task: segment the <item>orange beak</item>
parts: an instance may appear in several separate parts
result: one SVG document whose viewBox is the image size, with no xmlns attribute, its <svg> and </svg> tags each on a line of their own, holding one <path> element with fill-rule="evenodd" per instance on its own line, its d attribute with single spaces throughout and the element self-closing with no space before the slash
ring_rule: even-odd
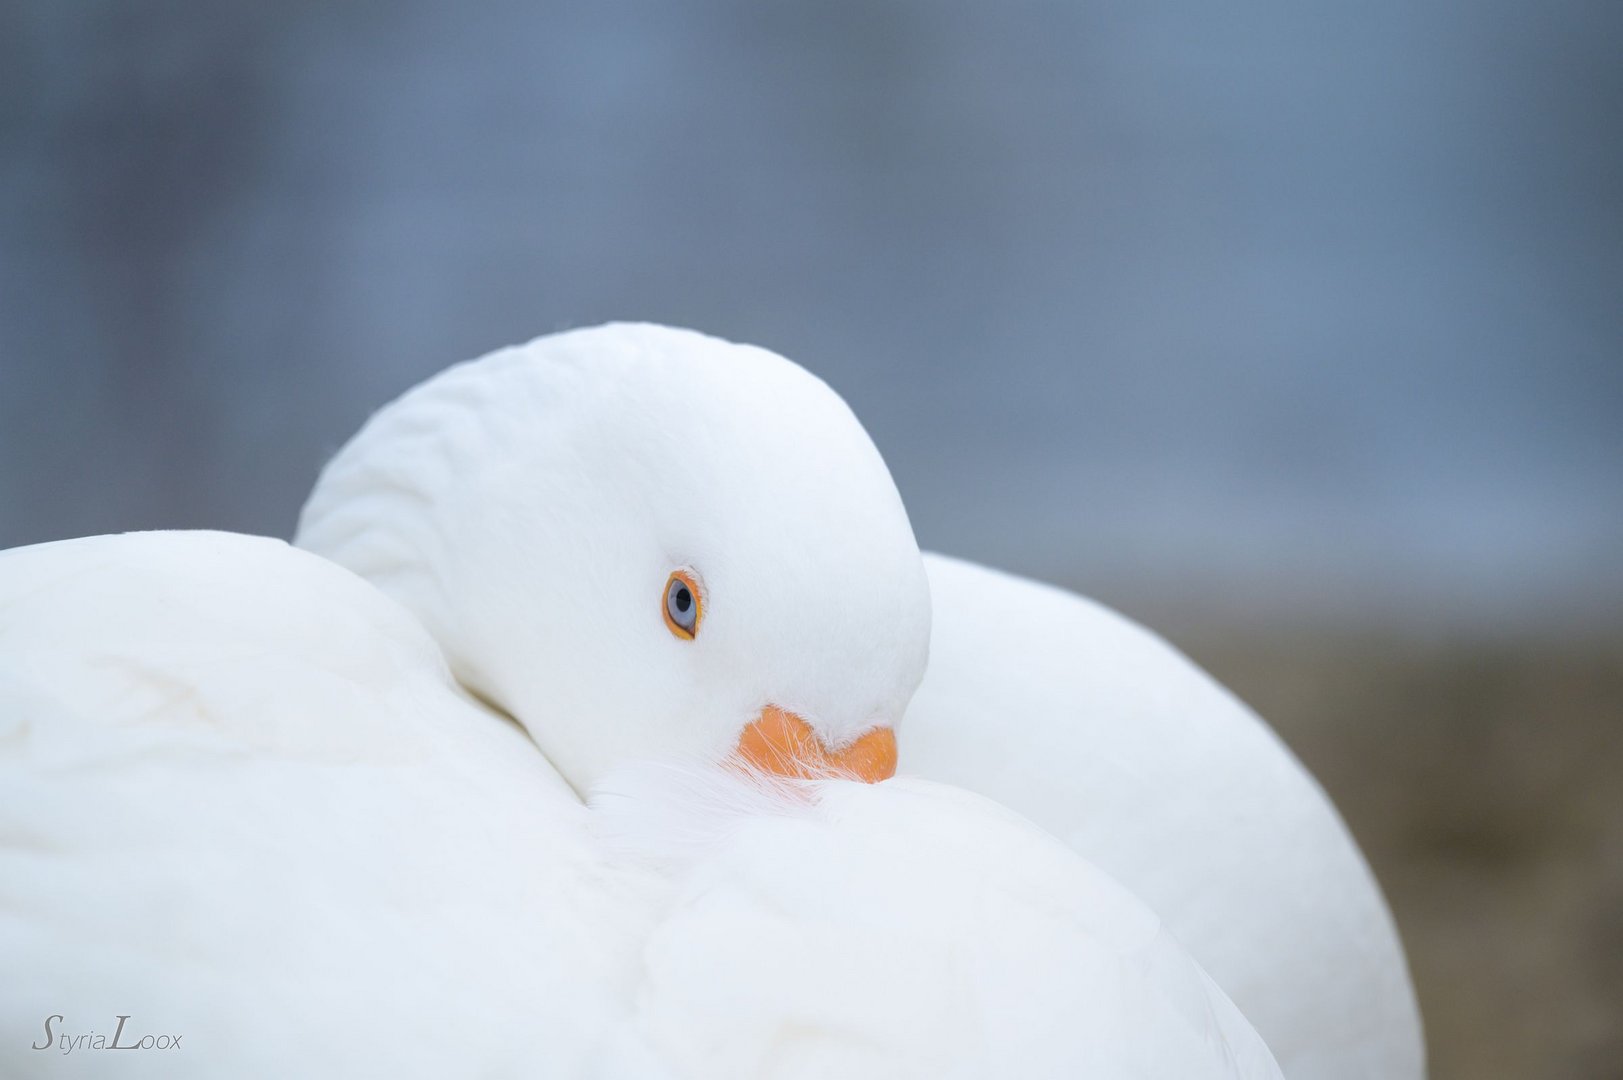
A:
<svg viewBox="0 0 1623 1080">
<path fill-rule="evenodd" d="M 844 778 L 873 783 L 890 778 L 896 772 L 897 750 L 894 732 L 888 726 L 871 729 L 843 748 L 831 750 L 818 737 L 803 718 L 770 704 L 763 709 L 758 719 L 745 728 L 739 739 L 736 756 L 743 764 L 760 771 L 794 779 Z"/>
</svg>

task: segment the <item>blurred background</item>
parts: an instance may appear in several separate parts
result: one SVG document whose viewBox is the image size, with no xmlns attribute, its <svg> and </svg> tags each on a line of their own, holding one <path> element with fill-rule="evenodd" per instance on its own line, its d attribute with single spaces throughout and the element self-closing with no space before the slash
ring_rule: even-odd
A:
<svg viewBox="0 0 1623 1080">
<path fill-rule="evenodd" d="M 447 363 L 544 332 L 621 317 L 678 323 L 775 348 L 821 374 L 851 401 L 891 463 L 923 544 L 1081 589 L 1160 629 L 1258 707 L 1324 781 L 1368 851 L 1406 935 L 1438 1077 L 1623 1077 L 1623 5 L 1605 0 L 1374 0 L 1356 5 L 1069 0 L 1049 3 L 307 3 L 0 3 L 0 546 L 133 528 L 209 526 L 287 536 L 319 465 L 375 408 Z"/>
</svg>

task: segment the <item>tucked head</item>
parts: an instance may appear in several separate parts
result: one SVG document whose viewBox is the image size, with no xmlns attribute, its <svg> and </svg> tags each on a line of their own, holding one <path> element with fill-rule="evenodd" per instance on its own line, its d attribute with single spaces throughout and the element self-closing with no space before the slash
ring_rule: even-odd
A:
<svg viewBox="0 0 1623 1080">
<path fill-rule="evenodd" d="M 326 468 L 302 515 L 296 542 L 365 576 L 423 618 L 463 684 L 513 715 L 578 791 L 618 764 L 641 759 L 738 760 L 793 776 L 828 770 L 878 780 L 895 770 L 893 729 L 923 675 L 929 636 L 929 596 L 920 556 L 897 491 L 873 444 L 844 403 L 822 382 L 775 354 L 686 331 L 646 325 L 611 325 L 546 337 L 451 368 L 380 411 Z"/>
</svg>

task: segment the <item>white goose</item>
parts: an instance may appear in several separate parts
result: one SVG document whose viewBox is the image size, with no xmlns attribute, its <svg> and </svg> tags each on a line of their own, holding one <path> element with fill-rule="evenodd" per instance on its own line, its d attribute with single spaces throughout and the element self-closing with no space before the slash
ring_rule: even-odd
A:
<svg viewBox="0 0 1623 1080">
<path fill-rule="evenodd" d="M 737 769 L 881 779 L 894 767 L 893 729 L 923 673 L 930 620 L 923 567 L 889 475 L 858 424 L 828 388 L 772 354 L 656 327 L 613 327 L 547 338 L 449 371 L 382 412 L 331 465 L 305 513 L 299 541 L 334 562 L 271 541 L 213 533 L 142 534 L 62 542 L 0 554 L 0 1007 L 0 1072 L 41 1076 L 69 1068 L 143 1075 L 954 1076 L 1013 1075 L 1278 1076 L 1264 1043 L 1142 903 L 1056 842 L 978 797 L 917 781 L 753 783 Z"/>
</svg>

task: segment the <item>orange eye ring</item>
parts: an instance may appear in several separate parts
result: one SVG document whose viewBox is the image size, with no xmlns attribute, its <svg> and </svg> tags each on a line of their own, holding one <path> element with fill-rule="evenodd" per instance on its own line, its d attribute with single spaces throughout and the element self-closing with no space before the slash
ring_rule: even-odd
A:
<svg viewBox="0 0 1623 1080">
<path fill-rule="evenodd" d="M 666 625 L 672 634 L 682 640 L 694 640 L 703 617 L 703 595 L 695 574 L 687 570 L 676 570 L 669 575 L 662 595 L 661 610 Z"/>
</svg>

